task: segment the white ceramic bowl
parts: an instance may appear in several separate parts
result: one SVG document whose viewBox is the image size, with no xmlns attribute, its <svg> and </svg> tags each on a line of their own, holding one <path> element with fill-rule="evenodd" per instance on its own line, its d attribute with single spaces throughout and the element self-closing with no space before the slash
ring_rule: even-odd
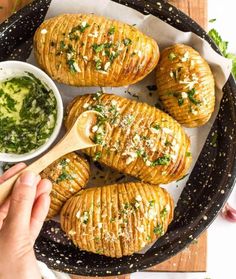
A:
<svg viewBox="0 0 236 279">
<path fill-rule="evenodd" d="M 58 135 L 62 124 L 63 116 L 63 105 L 62 101 L 61 96 L 55 84 L 52 80 L 48 75 L 38 68 L 30 64 L 24 62 L 18 61 L 6 61 L 4 62 L 0 62 L 0 81 L 2 81 L 15 76 L 21 76 L 27 73 L 25 72 L 31 73 L 45 84 L 47 88 L 52 90 L 55 96 L 57 103 L 57 119 L 55 127 L 53 132 L 46 142 L 41 146 L 37 149 L 28 153 L 22 154 L 0 153 L 0 161 L 5 162 L 16 162 L 25 161 L 33 158 L 39 155 L 48 149 L 53 142 L 54 142 Z"/>
</svg>

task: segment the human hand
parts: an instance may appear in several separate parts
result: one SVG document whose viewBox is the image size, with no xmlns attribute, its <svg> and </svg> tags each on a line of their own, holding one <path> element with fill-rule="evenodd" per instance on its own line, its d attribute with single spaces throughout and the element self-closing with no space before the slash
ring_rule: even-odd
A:
<svg viewBox="0 0 236 279">
<path fill-rule="evenodd" d="M 41 229 L 48 212 L 50 201 L 51 182 L 46 179 L 41 179 L 39 175 L 36 175 L 32 172 L 27 171 L 21 174 L 15 184 L 10 198 L 0 206 L 0 279 L 36 279 L 41 278 L 33 248 L 34 243 Z M 20 163 L 11 168 L 0 177 L 0 184 L 15 174 L 24 169 L 26 165 L 24 163 Z"/>
</svg>

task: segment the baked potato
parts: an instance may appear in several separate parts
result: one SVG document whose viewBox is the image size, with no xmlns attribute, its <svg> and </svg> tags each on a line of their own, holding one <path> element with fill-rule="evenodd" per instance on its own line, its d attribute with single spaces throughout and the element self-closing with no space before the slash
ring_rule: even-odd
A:
<svg viewBox="0 0 236 279">
<path fill-rule="evenodd" d="M 214 110 L 215 102 L 215 85 L 213 76 L 210 68 L 208 64 L 200 55 L 196 50 L 189 46 L 181 44 L 177 44 L 163 50 L 161 53 L 160 63 L 158 65 L 156 78 L 159 97 L 166 111 L 181 124 L 187 127 L 197 127 L 205 124 L 210 118 Z"/>
<path fill-rule="evenodd" d="M 148 244 L 162 236 L 166 231 L 173 218 L 173 200 L 166 190 L 159 187 L 143 183 L 132 183 L 117 184 L 106 186 L 86 189 L 81 191 L 67 201 L 63 207 L 60 216 L 61 227 L 71 239 L 75 245 L 84 250 L 116 258 L 132 254 L 141 250 Z"/>
<path fill-rule="evenodd" d="M 89 178 L 90 170 L 88 162 L 83 158 L 75 153 L 70 153 L 57 160 L 49 166 L 40 174 L 42 178 L 48 178 L 52 183 L 52 190 L 50 195 L 51 199 L 50 207 L 47 218 L 49 219 L 59 214 L 61 208 L 66 201 L 77 192 L 83 188 L 86 184 Z"/>
<path fill-rule="evenodd" d="M 47 72 L 52 78 L 62 83 L 75 86 L 122 86 L 132 84 L 142 79 L 156 67 L 159 57 L 159 49 L 157 43 L 151 38 L 145 35 L 133 26 L 114 20 L 92 14 L 64 14 L 45 21 L 37 30 L 34 37 L 34 50 L 36 59 L 41 68 Z"/>
<path fill-rule="evenodd" d="M 190 140 L 180 125 L 175 120 L 165 113 L 145 103 L 142 103 L 114 95 L 97 93 L 97 94 L 84 95 L 75 98 L 68 107 L 65 122 L 66 127 L 69 129 L 80 114 L 87 110 L 95 110 L 101 113 L 102 117 L 98 118 L 98 122 L 91 130 L 95 132 L 93 140 L 99 145 L 82 151 L 102 163 L 119 171 L 133 176 L 145 182 L 153 184 L 166 183 L 180 179 L 185 175 L 191 163 Z M 109 123 L 111 128 L 109 134 L 105 136 L 104 129 L 104 123 Z"/>
</svg>

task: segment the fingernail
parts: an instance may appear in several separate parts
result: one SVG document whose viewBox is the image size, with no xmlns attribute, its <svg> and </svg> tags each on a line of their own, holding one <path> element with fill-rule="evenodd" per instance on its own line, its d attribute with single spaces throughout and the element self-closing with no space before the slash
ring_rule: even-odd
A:
<svg viewBox="0 0 236 279">
<path fill-rule="evenodd" d="M 20 176 L 19 181 L 20 183 L 25 184 L 30 186 L 34 186 L 36 181 L 36 176 L 37 178 L 36 174 L 30 171 L 27 171 L 25 172 Z"/>
</svg>

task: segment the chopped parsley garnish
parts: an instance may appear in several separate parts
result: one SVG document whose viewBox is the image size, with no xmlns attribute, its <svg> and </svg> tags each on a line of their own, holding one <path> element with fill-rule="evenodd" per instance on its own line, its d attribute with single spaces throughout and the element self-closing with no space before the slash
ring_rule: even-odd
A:
<svg viewBox="0 0 236 279">
<path fill-rule="evenodd" d="M 156 226 L 156 228 L 155 226 L 153 230 L 154 234 L 159 235 L 157 236 L 162 236 L 164 234 L 164 230 L 162 225 L 160 224 Z"/>
<path fill-rule="evenodd" d="M 190 157 L 191 156 L 191 152 L 187 151 L 186 153 L 186 157 Z"/>
<path fill-rule="evenodd" d="M 96 59 L 95 62 L 95 66 L 96 70 L 101 70 L 102 68 L 102 61 L 100 59 Z"/>
<path fill-rule="evenodd" d="M 70 32 L 69 35 L 69 39 L 73 41 L 74 39 L 74 41 L 78 41 L 79 40 L 79 36 L 77 34 Z"/>
<path fill-rule="evenodd" d="M 161 129 L 160 128 L 160 125 L 158 124 L 156 124 L 151 127 L 157 130 Z"/>
<path fill-rule="evenodd" d="M 96 161 L 100 159 L 102 154 L 100 151 L 98 152 L 96 152 L 93 158 L 94 161 Z"/>
<path fill-rule="evenodd" d="M 195 99 L 194 96 L 196 92 L 196 89 L 195 88 L 191 89 L 191 90 L 187 92 L 189 100 L 194 104 L 197 105 L 199 105 L 201 102 Z"/>
<path fill-rule="evenodd" d="M 82 214 L 81 219 L 83 224 L 87 224 L 89 220 L 89 212 L 88 211 L 84 211 L 83 216 Z"/>
<path fill-rule="evenodd" d="M 128 38 L 125 38 L 123 41 L 123 42 L 125 46 L 130 46 L 128 45 L 132 44 L 132 40 Z"/>
<path fill-rule="evenodd" d="M 115 32 L 115 27 L 113 26 L 109 29 L 108 34 L 109 35 L 113 35 Z"/>
<path fill-rule="evenodd" d="M 154 207 L 155 201 L 156 200 L 151 200 L 150 202 L 149 200 L 149 205 L 150 207 Z"/>
<path fill-rule="evenodd" d="M 168 211 L 166 207 L 165 208 L 164 207 L 160 213 L 161 218 L 166 218 L 166 217 L 168 213 Z"/>
<path fill-rule="evenodd" d="M 63 169 L 62 173 L 60 174 L 56 181 L 58 183 L 65 180 L 73 180 L 73 177 Z"/>
<path fill-rule="evenodd" d="M 61 160 L 59 164 L 60 164 L 60 166 L 64 167 L 68 165 L 67 159 L 65 158 L 62 160 Z"/>
<path fill-rule="evenodd" d="M 177 57 L 175 53 L 174 52 L 170 52 L 168 56 L 168 58 L 171 62 L 172 61 Z"/>
<path fill-rule="evenodd" d="M 178 100 L 178 105 L 181 106 L 184 104 L 184 99 L 181 97 L 180 97 L 176 100 Z"/>
<path fill-rule="evenodd" d="M 91 26 L 86 22 L 82 22 L 81 24 L 74 27 L 72 29 L 70 33 L 75 33 L 73 32 L 80 31 L 78 32 L 84 33 L 87 28 Z"/>
<path fill-rule="evenodd" d="M 76 63 L 74 59 L 70 59 L 68 60 L 67 61 L 68 66 L 69 64 L 69 68 L 71 73 L 75 73 L 78 72 L 76 65 Z"/>
<path fill-rule="evenodd" d="M 170 155 L 165 155 L 161 157 L 160 157 L 154 161 L 152 163 L 151 161 L 151 166 L 164 165 L 168 165 L 170 161 Z"/>
<path fill-rule="evenodd" d="M 104 134 L 102 133 L 95 133 L 95 134 L 93 138 L 93 142 L 96 144 L 101 144 L 99 145 L 103 144 L 104 140 Z"/>
<path fill-rule="evenodd" d="M 104 44 L 93 44 L 92 46 L 93 50 L 97 53 L 101 52 L 104 48 Z"/>
<path fill-rule="evenodd" d="M 64 50 L 66 46 L 64 41 L 60 41 L 60 50 Z"/>
</svg>

